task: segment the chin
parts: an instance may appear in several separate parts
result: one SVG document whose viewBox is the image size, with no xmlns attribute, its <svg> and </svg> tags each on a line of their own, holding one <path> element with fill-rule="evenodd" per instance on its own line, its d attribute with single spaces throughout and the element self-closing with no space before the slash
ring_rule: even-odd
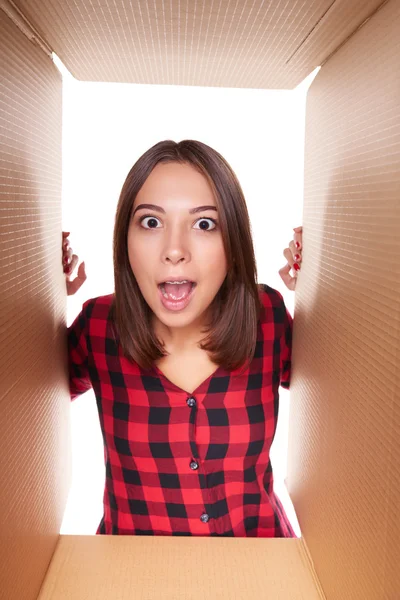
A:
<svg viewBox="0 0 400 600">
<path fill-rule="evenodd" d="M 199 309 L 195 307 L 188 307 L 182 311 L 172 312 L 161 306 L 153 311 L 156 318 L 165 326 L 171 328 L 200 327 L 202 326 L 207 314 L 208 306 L 204 307 L 204 309 Z"/>
<path fill-rule="evenodd" d="M 189 324 L 199 319 L 203 313 L 203 311 L 199 311 L 194 307 L 188 307 L 184 310 L 173 312 L 175 311 L 170 311 L 162 306 L 155 311 L 155 313 L 159 319 L 166 323 L 170 323 L 171 325 L 179 323 L 180 325 L 184 323 Z"/>
</svg>

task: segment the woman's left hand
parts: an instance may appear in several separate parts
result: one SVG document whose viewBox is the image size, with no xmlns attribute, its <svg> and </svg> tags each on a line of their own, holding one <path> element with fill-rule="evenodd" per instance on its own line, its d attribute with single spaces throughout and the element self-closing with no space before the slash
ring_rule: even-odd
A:
<svg viewBox="0 0 400 600">
<path fill-rule="evenodd" d="M 294 228 L 293 240 L 289 243 L 289 247 L 284 249 L 283 254 L 287 261 L 287 264 L 278 271 L 287 288 L 294 291 L 296 286 L 297 278 L 298 273 L 301 267 L 302 253 L 302 226 Z M 293 276 L 289 273 L 293 268 Z"/>
</svg>

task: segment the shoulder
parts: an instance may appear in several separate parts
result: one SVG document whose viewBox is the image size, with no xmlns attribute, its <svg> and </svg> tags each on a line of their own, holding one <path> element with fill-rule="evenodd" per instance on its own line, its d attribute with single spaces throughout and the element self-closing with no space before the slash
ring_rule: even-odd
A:
<svg viewBox="0 0 400 600">
<path fill-rule="evenodd" d="M 261 321 L 263 324 L 272 322 L 276 325 L 285 323 L 287 316 L 287 309 L 282 294 L 277 290 L 266 284 L 260 283 L 258 285 L 260 298 L 262 307 L 261 310 Z"/>
<path fill-rule="evenodd" d="M 265 308 L 280 308 L 284 307 L 284 302 L 282 294 L 277 290 L 273 288 L 266 284 L 258 283 L 259 294 L 262 302 L 262 306 Z"/>
<path fill-rule="evenodd" d="M 82 311 L 84 315 L 87 319 L 104 320 L 108 320 L 112 307 L 114 299 L 114 293 L 111 294 L 99 296 L 87 299 L 82 306 Z"/>
</svg>

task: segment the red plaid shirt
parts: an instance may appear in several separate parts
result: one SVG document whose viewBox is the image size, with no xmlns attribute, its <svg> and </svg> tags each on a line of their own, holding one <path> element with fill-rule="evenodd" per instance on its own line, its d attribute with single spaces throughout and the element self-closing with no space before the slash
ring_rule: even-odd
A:
<svg viewBox="0 0 400 600">
<path fill-rule="evenodd" d="M 259 285 L 263 308 L 259 319 L 256 352 L 249 369 L 242 375 L 219 368 L 190 394 L 175 385 L 164 376 L 157 366 L 144 370 L 123 356 L 111 333 L 109 313 L 114 294 L 97 297 L 84 302 L 82 310 L 68 329 L 69 367 L 71 400 L 93 387 L 96 396 L 105 452 L 106 474 L 104 497 L 104 513 L 96 534 L 286 537 L 297 537 L 273 488 L 273 475 L 270 459 L 270 449 L 276 431 L 279 402 L 278 386 L 289 387 L 291 351 L 292 319 L 279 292 L 264 284 Z"/>
</svg>

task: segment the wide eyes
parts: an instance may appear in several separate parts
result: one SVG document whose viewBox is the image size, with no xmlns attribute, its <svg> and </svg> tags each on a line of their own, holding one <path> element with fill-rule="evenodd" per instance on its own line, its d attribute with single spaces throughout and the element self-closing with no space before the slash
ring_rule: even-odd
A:
<svg viewBox="0 0 400 600">
<path fill-rule="evenodd" d="M 204 231 L 214 231 L 217 227 L 217 221 L 211 218 L 202 217 L 195 222 L 202 224 L 199 228 Z M 154 216 L 147 215 L 140 218 L 140 222 L 141 226 L 145 229 L 157 229 L 157 226 L 153 223 L 157 224 L 158 218 Z M 207 227 L 207 220 L 213 224 L 213 227 L 209 225 Z M 142 225 L 147 221 L 148 226 Z M 203 225 L 206 224 L 206 226 Z"/>
</svg>

